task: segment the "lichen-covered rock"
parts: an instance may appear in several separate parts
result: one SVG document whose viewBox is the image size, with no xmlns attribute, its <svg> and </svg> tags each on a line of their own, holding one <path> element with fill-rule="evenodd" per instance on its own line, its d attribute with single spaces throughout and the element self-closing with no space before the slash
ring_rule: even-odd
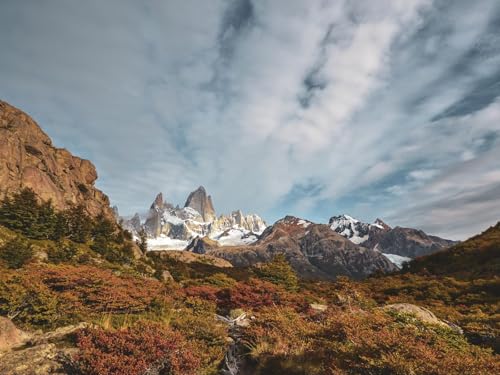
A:
<svg viewBox="0 0 500 375">
<path fill-rule="evenodd" d="M 451 325 L 437 318 L 433 312 L 423 307 L 411 304 L 405 303 L 398 303 L 389 305 L 383 307 L 383 310 L 390 311 L 402 314 L 407 314 L 413 316 L 417 319 L 424 323 L 436 325 L 454 330 L 458 333 L 463 333 L 459 326 Z"/>
<path fill-rule="evenodd" d="M 65 209 L 71 204 L 82 204 L 90 215 L 96 216 L 102 212 L 109 218 L 113 218 L 113 212 L 109 205 L 109 198 L 94 186 L 97 176 L 96 169 L 91 162 L 72 155 L 69 151 L 54 147 L 51 140 L 30 116 L 5 102 L 0 101 L 0 198 L 6 195 L 26 187 L 32 188 L 41 200 L 51 200 L 57 209 Z"/>
<path fill-rule="evenodd" d="M 14 324 L 10 319 L 4 317 L 0 317 L 0 352 L 6 351 L 20 346 L 26 343 L 30 339 L 31 335 L 17 328 Z"/>
<path fill-rule="evenodd" d="M 39 375 L 70 374 L 64 368 L 64 362 L 78 350 L 71 345 L 67 339 L 68 336 L 83 328 L 88 327 L 88 323 L 79 323 L 81 324 L 62 327 L 50 332 L 37 334 L 29 334 L 23 333 L 27 336 L 20 342 L 23 346 L 17 345 L 6 350 L 0 353 L 0 374 L 19 375 Z M 4 327 L 2 323 L 9 319 L 0 319 L 0 333 Z M 7 326 L 11 328 L 13 325 L 11 321 Z"/>
</svg>

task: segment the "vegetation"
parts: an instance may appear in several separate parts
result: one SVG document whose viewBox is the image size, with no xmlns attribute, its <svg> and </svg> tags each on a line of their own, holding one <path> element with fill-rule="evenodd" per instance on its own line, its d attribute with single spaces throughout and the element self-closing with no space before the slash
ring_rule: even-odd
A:
<svg viewBox="0 0 500 375">
<path fill-rule="evenodd" d="M 295 272 L 288 262 L 283 254 L 279 254 L 274 257 L 272 261 L 265 264 L 256 270 L 257 275 L 262 279 L 268 281 L 277 285 L 282 285 L 286 289 L 290 291 L 296 291 L 298 288 L 298 280 L 297 276 Z"/>
<path fill-rule="evenodd" d="M 242 368 L 248 374 L 491 374 L 500 372 L 498 336 L 500 336 L 498 257 L 500 225 L 445 252 L 417 260 L 399 274 L 375 276 L 363 281 L 353 281 L 343 277 L 334 282 L 300 280 L 283 257 L 278 257 L 268 264 L 253 268 L 220 268 L 206 262 L 185 263 L 152 253 L 137 259 L 133 255 L 135 244 L 129 234 L 103 216 L 89 218 L 79 205 L 63 212 L 55 212 L 49 203 L 36 201 L 28 190 L 2 201 L 0 212 L 0 315 L 10 317 L 16 325 L 29 330 L 51 330 L 64 325 L 88 322 L 92 326 L 79 331 L 69 344 L 79 350 L 66 364 L 71 374 L 218 374 L 229 346 L 234 339 L 242 355 Z M 411 303 L 430 309 L 441 319 L 450 323 L 450 328 L 425 324 L 413 316 L 386 312 L 380 307 L 397 302 Z M 237 329 L 238 334 L 229 340 L 233 328 L 215 318 L 220 315 L 233 318 L 245 312 L 249 323 Z M 162 271 L 168 271 L 175 281 L 162 281 Z M 46 218 L 52 218 L 54 225 L 41 225 Z M 476 250 L 482 262 L 473 261 Z M 463 335 L 453 328 L 459 325 L 464 331 Z"/>
<path fill-rule="evenodd" d="M 33 250 L 31 245 L 26 241 L 19 237 L 17 237 L 11 240 L 10 240 L 3 245 L 0 249 L 0 262 L 4 262 L 5 265 L 9 268 L 17 269 L 21 267 L 30 261 L 33 256 Z"/>
<path fill-rule="evenodd" d="M 79 332 L 77 338 L 77 346 L 80 350 L 71 365 L 71 373 L 85 375 L 113 375 L 150 373 L 180 375 L 196 374 L 200 365 L 199 360 L 195 354 L 195 348 L 187 342 L 181 334 L 161 325 L 146 322 L 131 328 L 119 330 L 87 329 Z"/>
</svg>

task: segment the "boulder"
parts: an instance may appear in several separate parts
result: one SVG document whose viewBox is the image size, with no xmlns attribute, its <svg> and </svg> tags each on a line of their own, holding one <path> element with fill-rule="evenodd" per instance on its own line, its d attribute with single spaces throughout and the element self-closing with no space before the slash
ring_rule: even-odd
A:
<svg viewBox="0 0 500 375">
<path fill-rule="evenodd" d="M 31 335 L 17 328 L 14 324 L 10 319 L 4 317 L 0 317 L 0 352 L 5 351 L 24 345 L 31 337 Z"/>
<path fill-rule="evenodd" d="M 463 333 L 459 326 L 451 325 L 440 319 L 436 317 L 434 313 L 427 309 L 423 307 L 411 304 L 405 303 L 398 303 L 389 305 L 383 307 L 383 310 L 390 311 L 403 314 L 407 314 L 413 316 L 420 321 L 427 324 L 431 324 L 451 329 L 459 333 Z"/>
</svg>

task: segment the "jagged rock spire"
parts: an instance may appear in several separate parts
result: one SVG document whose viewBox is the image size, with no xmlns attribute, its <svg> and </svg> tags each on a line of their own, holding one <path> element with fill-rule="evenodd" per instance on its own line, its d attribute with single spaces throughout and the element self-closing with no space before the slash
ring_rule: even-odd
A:
<svg viewBox="0 0 500 375">
<path fill-rule="evenodd" d="M 189 207 L 199 212 L 203 218 L 205 222 L 209 222 L 213 221 L 216 217 L 215 209 L 214 209 L 211 197 L 209 194 L 208 196 L 205 189 L 202 185 L 194 191 L 190 193 L 185 203 L 184 207 Z"/>
</svg>

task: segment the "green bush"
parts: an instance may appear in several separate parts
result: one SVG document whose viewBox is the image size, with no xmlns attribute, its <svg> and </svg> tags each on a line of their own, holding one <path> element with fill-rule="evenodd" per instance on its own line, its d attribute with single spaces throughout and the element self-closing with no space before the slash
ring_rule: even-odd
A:
<svg viewBox="0 0 500 375">
<path fill-rule="evenodd" d="M 33 250 L 31 245 L 26 241 L 18 237 L 16 237 L 3 245 L 0 249 L 0 260 L 9 268 L 16 269 L 21 267 L 30 261 L 33 256 Z"/>
<path fill-rule="evenodd" d="M 289 291 L 296 291 L 298 288 L 298 279 L 296 273 L 287 261 L 284 255 L 280 254 L 274 257 L 272 261 L 263 265 L 255 271 L 257 275 L 260 279 L 268 281 L 274 284 L 282 286 Z"/>
<path fill-rule="evenodd" d="M 55 246 L 50 248 L 48 252 L 48 260 L 53 263 L 57 264 L 71 261 L 75 257 L 78 252 L 77 247 L 73 243 L 65 244 L 60 243 Z"/>
</svg>

